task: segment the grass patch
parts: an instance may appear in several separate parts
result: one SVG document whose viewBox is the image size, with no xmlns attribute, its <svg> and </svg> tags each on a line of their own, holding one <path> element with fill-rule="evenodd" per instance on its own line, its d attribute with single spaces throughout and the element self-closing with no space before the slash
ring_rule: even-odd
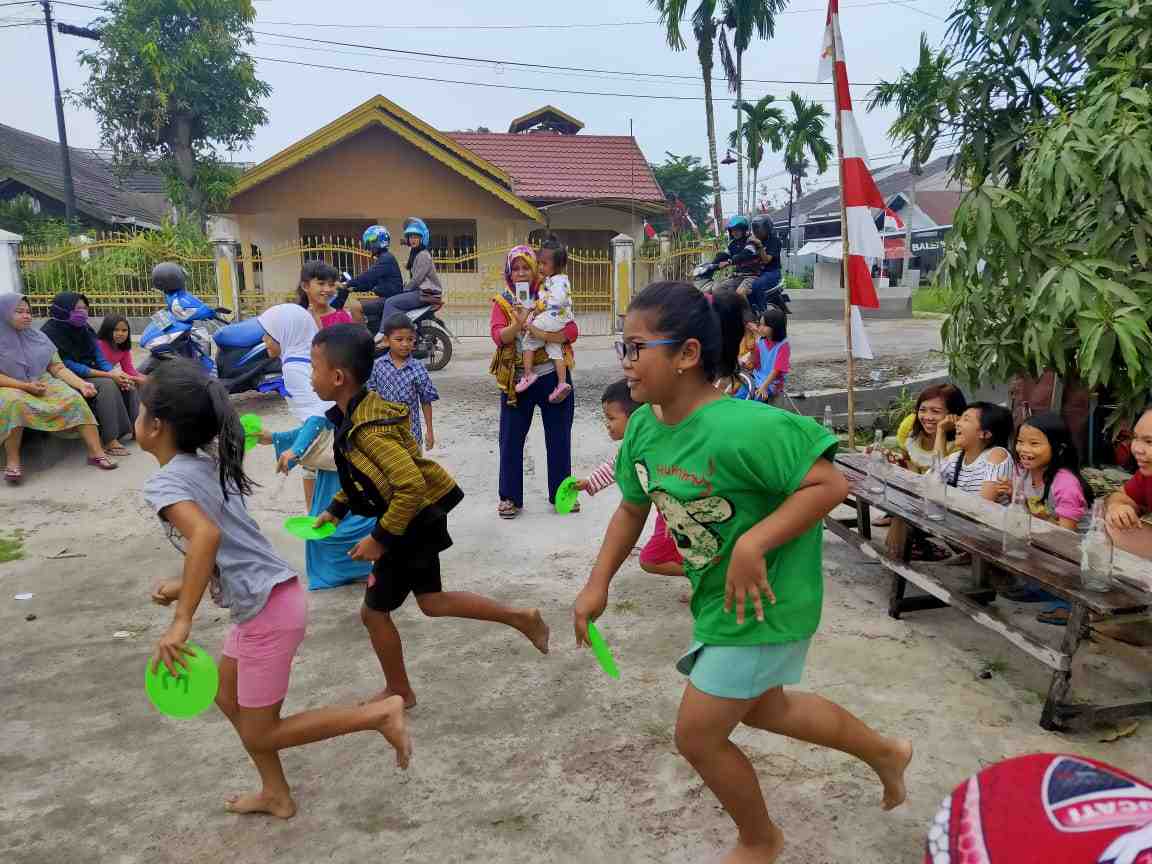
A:
<svg viewBox="0 0 1152 864">
<path fill-rule="evenodd" d="M 949 313 L 951 306 L 951 292 L 941 286 L 932 285 L 916 289 L 912 297 L 912 308 L 914 312 Z"/>
<path fill-rule="evenodd" d="M 17 531 L 10 535 L 0 535 L 0 563 L 5 563 L 22 559 L 24 557 L 23 536 L 21 532 Z"/>
</svg>

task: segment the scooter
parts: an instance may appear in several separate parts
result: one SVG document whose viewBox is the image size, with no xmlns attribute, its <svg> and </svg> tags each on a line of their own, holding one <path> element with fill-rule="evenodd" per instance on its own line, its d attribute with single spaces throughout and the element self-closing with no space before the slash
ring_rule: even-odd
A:
<svg viewBox="0 0 1152 864">
<path fill-rule="evenodd" d="M 706 294 L 714 293 L 715 288 L 719 281 L 715 276 L 717 271 L 728 266 L 726 261 L 715 261 L 697 266 L 693 271 L 693 283 L 697 289 Z M 753 312 L 761 312 L 769 306 L 775 306 L 783 310 L 786 314 L 790 314 L 789 304 L 791 300 L 790 296 L 784 291 L 781 281 L 769 288 L 763 299 L 763 303 L 753 304 Z"/>
<path fill-rule="evenodd" d="M 198 305 L 191 314 L 187 314 L 187 306 L 180 306 L 178 295 L 169 295 L 169 308 L 158 311 L 152 315 L 141 336 L 140 345 L 149 351 L 149 356 L 141 365 L 140 371 L 145 375 L 160 361 L 173 357 L 184 357 L 196 361 L 212 376 L 217 372 L 212 356 L 212 334 L 229 323 L 226 317 L 232 311 L 223 307 L 209 307 L 193 297 Z"/>
<path fill-rule="evenodd" d="M 416 308 L 405 313 L 415 326 L 416 343 L 413 355 L 416 359 L 424 361 L 428 371 L 439 371 L 446 367 L 452 356 L 453 351 L 452 340 L 456 338 L 444 322 L 437 314 L 444 304 L 440 303 Z M 377 344 L 382 340 L 379 334 L 384 301 L 370 301 L 362 303 L 365 319 L 365 324 L 372 333 L 377 335 Z"/>
<path fill-rule="evenodd" d="M 263 340 L 264 331 L 257 319 L 252 318 L 230 324 L 220 329 L 212 338 L 217 347 L 216 361 L 220 380 L 232 394 L 256 390 L 263 393 L 276 392 L 286 399 L 287 393 L 283 383 L 281 361 L 268 356 Z"/>
</svg>

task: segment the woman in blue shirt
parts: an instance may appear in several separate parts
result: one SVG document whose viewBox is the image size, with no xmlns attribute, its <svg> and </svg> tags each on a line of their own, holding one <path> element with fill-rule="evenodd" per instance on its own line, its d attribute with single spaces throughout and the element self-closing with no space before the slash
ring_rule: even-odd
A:
<svg viewBox="0 0 1152 864">
<path fill-rule="evenodd" d="M 129 454 L 120 441 L 132 435 L 139 405 L 134 379 L 105 359 L 97 344 L 96 335 L 89 325 L 89 304 L 86 295 L 65 291 L 56 296 L 49 310 L 50 319 L 40 328 L 56 346 L 62 361 L 71 372 L 96 387 L 96 396 L 88 400 L 97 420 L 104 452 L 112 456 L 121 456 Z"/>
</svg>

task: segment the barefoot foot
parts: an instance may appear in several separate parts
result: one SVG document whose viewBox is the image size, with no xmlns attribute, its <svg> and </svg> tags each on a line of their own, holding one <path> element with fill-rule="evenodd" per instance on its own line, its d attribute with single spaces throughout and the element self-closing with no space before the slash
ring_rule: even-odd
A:
<svg viewBox="0 0 1152 864">
<path fill-rule="evenodd" d="M 773 838 L 765 843 L 751 844 L 740 843 L 721 860 L 721 864 L 774 864 L 778 859 L 783 847 L 783 834 L 777 826 L 773 825 Z"/>
<path fill-rule="evenodd" d="M 405 693 L 398 693 L 389 688 L 381 691 L 367 700 L 360 704 L 366 704 L 384 701 L 394 696 L 402 696 L 404 700 L 404 705 L 405 709 L 412 709 L 418 702 L 413 690 Z"/>
<path fill-rule="evenodd" d="M 375 712 L 374 726 L 396 750 L 396 764 L 402 769 L 408 769 L 413 747 L 407 724 L 404 701 L 400 696 L 392 696 L 382 701 L 370 703 L 369 707 Z"/>
<path fill-rule="evenodd" d="M 891 810 L 901 805 L 907 797 L 904 774 L 913 756 L 913 746 L 911 742 L 903 739 L 894 739 L 887 755 L 871 766 L 883 784 L 882 810 Z"/>
<path fill-rule="evenodd" d="M 264 814 L 283 819 L 292 818 L 296 812 L 296 805 L 290 795 L 275 795 L 262 791 L 258 793 L 230 796 L 226 801 L 226 809 L 231 812 L 239 814 Z"/>
<path fill-rule="evenodd" d="M 550 629 L 537 609 L 526 612 L 526 620 L 523 626 L 518 628 L 532 643 L 540 653 L 547 655 L 549 650 Z"/>
</svg>

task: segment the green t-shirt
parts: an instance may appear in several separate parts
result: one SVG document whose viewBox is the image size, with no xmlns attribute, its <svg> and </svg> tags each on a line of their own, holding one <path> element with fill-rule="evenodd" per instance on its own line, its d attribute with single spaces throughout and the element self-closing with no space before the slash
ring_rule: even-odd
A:
<svg viewBox="0 0 1152 864">
<path fill-rule="evenodd" d="M 822 600 L 822 527 L 818 522 L 800 536 L 766 554 L 768 580 L 778 600 L 773 607 L 765 603 L 765 622 L 756 622 L 753 604 L 748 602 L 743 625 L 737 626 L 735 611 L 723 612 L 727 568 L 735 542 L 747 531 L 777 509 L 797 488 L 820 456 L 832 457 L 838 440 L 815 421 L 756 402 L 722 398 L 705 405 L 674 427 L 663 424 L 646 405 L 632 415 L 616 461 L 616 479 L 624 499 L 634 504 L 654 503 L 664 518 L 682 556 L 693 587 L 691 607 L 695 621 L 694 638 L 702 644 L 746 645 L 793 642 L 810 637 L 819 625 Z"/>
</svg>

